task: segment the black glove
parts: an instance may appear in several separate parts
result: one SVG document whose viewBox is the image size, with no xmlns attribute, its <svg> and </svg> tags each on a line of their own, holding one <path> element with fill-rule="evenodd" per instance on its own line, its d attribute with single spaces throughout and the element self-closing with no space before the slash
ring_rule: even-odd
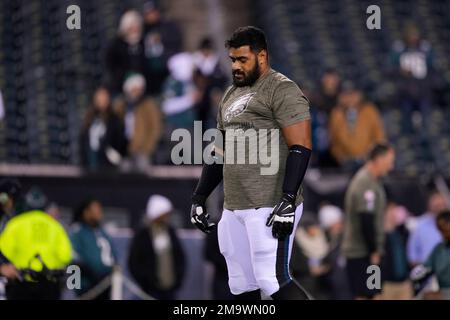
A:
<svg viewBox="0 0 450 320">
<path fill-rule="evenodd" d="M 272 226 L 272 234 L 274 238 L 283 239 L 288 236 L 292 233 L 294 224 L 296 207 L 295 204 L 295 196 L 290 194 L 283 194 L 283 196 L 279 203 L 275 206 L 273 211 L 267 219 L 266 226 Z"/>
<path fill-rule="evenodd" d="M 191 207 L 191 222 L 199 229 L 203 232 L 207 234 L 209 234 L 214 226 L 215 226 L 215 223 L 211 223 L 208 221 L 209 217 L 209 215 L 206 210 L 205 203 L 205 199 L 198 199 L 198 197 L 194 196 L 193 197 L 193 203 Z"/>
</svg>

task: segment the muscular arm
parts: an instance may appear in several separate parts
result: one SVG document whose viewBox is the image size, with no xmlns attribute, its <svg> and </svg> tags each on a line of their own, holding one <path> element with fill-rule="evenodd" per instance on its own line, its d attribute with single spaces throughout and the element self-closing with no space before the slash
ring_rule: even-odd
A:
<svg viewBox="0 0 450 320">
<path fill-rule="evenodd" d="M 295 144 L 300 145 L 312 150 L 311 127 L 311 120 L 304 120 L 306 121 L 301 121 L 286 127 L 282 129 L 282 133 L 286 143 L 290 147 Z"/>
</svg>

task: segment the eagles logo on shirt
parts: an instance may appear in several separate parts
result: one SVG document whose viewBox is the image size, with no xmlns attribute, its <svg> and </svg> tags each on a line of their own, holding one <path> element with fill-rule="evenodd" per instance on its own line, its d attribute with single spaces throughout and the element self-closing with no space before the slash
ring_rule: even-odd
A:
<svg viewBox="0 0 450 320">
<path fill-rule="evenodd" d="M 255 94 L 256 93 L 248 93 L 236 99 L 229 107 L 225 109 L 224 114 L 224 122 L 228 122 L 233 118 L 243 113 L 246 109 L 251 99 Z"/>
</svg>

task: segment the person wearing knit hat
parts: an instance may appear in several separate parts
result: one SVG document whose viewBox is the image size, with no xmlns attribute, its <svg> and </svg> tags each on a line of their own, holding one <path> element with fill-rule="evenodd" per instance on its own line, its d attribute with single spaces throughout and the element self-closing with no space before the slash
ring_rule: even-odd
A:
<svg viewBox="0 0 450 320">
<path fill-rule="evenodd" d="M 138 11 L 134 10 L 127 11 L 121 16 L 118 29 L 118 35 L 128 43 L 134 45 L 138 43 L 142 39 L 143 25 L 143 19 L 141 15 Z"/>
<path fill-rule="evenodd" d="M 130 273 L 142 289 L 144 291 L 157 299 L 167 300 L 171 300 L 175 298 L 176 291 L 181 285 L 184 276 L 185 264 L 185 259 L 180 240 L 178 238 L 173 227 L 170 224 L 170 215 L 173 210 L 173 205 L 169 199 L 161 195 L 153 195 L 148 198 L 144 220 L 145 224 L 135 235 L 130 248 L 130 252 L 128 262 Z"/>
<path fill-rule="evenodd" d="M 168 61 L 168 69 L 170 73 L 163 88 L 163 99 L 161 105 L 162 112 L 166 115 L 165 120 L 168 127 L 174 128 L 183 128 L 190 129 L 195 118 L 195 107 L 202 97 L 202 93 L 196 86 L 193 78 L 195 67 L 192 53 L 186 52 L 181 52 L 172 56 Z"/>
<path fill-rule="evenodd" d="M 325 230 L 329 230 L 330 229 L 337 224 L 343 225 L 342 224 L 343 218 L 343 214 L 341 209 L 339 207 L 332 205 L 326 204 L 321 207 L 318 214 L 319 216 L 319 220 L 320 224 Z"/>
<path fill-rule="evenodd" d="M 327 237 L 328 245 L 328 253 L 324 259 L 324 263 L 329 266 L 329 271 L 324 276 L 324 282 L 329 289 L 329 298 L 335 300 L 347 300 L 352 298 L 345 266 L 345 259 L 341 252 L 341 247 L 343 236 L 343 231 L 344 223 L 342 210 L 338 207 L 324 202 L 320 207 L 318 214 L 319 221 Z"/>
<path fill-rule="evenodd" d="M 104 79 L 109 90 L 111 90 L 113 96 L 120 94 L 125 78 L 129 72 L 133 72 L 146 73 L 146 61 L 144 44 L 143 39 L 143 17 L 137 10 L 127 10 L 120 18 L 117 34 L 108 46 L 105 57 L 105 63 L 106 71 Z"/>
<path fill-rule="evenodd" d="M 147 203 L 146 213 L 146 217 L 152 222 L 156 220 L 161 220 L 161 216 L 162 217 L 166 218 L 173 209 L 172 202 L 171 204 L 170 200 L 163 196 L 159 195 L 154 195 L 149 198 L 149 199 Z"/>
<path fill-rule="evenodd" d="M 146 96 L 145 92 L 146 86 L 146 81 L 144 75 L 137 73 L 130 73 L 127 77 L 123 85 L 123 97 L 117 100 L 114 105 L 115 112 L 124 125 L 125 137 L 128 143 L 127 151 L 129 155 L 122 164 L 122 169 L 136 169 L 139 171 L 146 171 L 151 162 L 151 157 L 157 146 L 161 135 L 162 127 L 162 123 L 161 114 L 158 107 L 153 99 Z"/>
<path fill-rule="evenodd" d="M 133 73 L 129 75 L 128 75 L 124 82 L 123 87 L 123 92 L 131 97 L 131 98 L 136 99 L 140 98 L 145 91 L 146 85 L 146 81 L 143 75 L 137 73 Z"/>
</svg>

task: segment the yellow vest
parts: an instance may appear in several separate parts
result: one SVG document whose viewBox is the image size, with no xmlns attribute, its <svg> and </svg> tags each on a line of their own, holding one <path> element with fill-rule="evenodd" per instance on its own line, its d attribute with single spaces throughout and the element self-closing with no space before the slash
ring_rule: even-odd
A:
<svg viewBox="0 0 450 320">
<path fill-rule="evenodd" d="M 38 272 L 42 270 L 43 266 L 41 262 L 35 256 L 40 255 L 42 261 L 48 269 L 62 269 L 68 265 L 72 258 L 72 252 L 70 240 L 66 232 L 61 224 L 43 211 L 35 210 L 18 215 L 9 221 L 0 237 L 0 250 L 5 257 L 19 269 L 31 268 L 33 270 Z"/>
</svg>

